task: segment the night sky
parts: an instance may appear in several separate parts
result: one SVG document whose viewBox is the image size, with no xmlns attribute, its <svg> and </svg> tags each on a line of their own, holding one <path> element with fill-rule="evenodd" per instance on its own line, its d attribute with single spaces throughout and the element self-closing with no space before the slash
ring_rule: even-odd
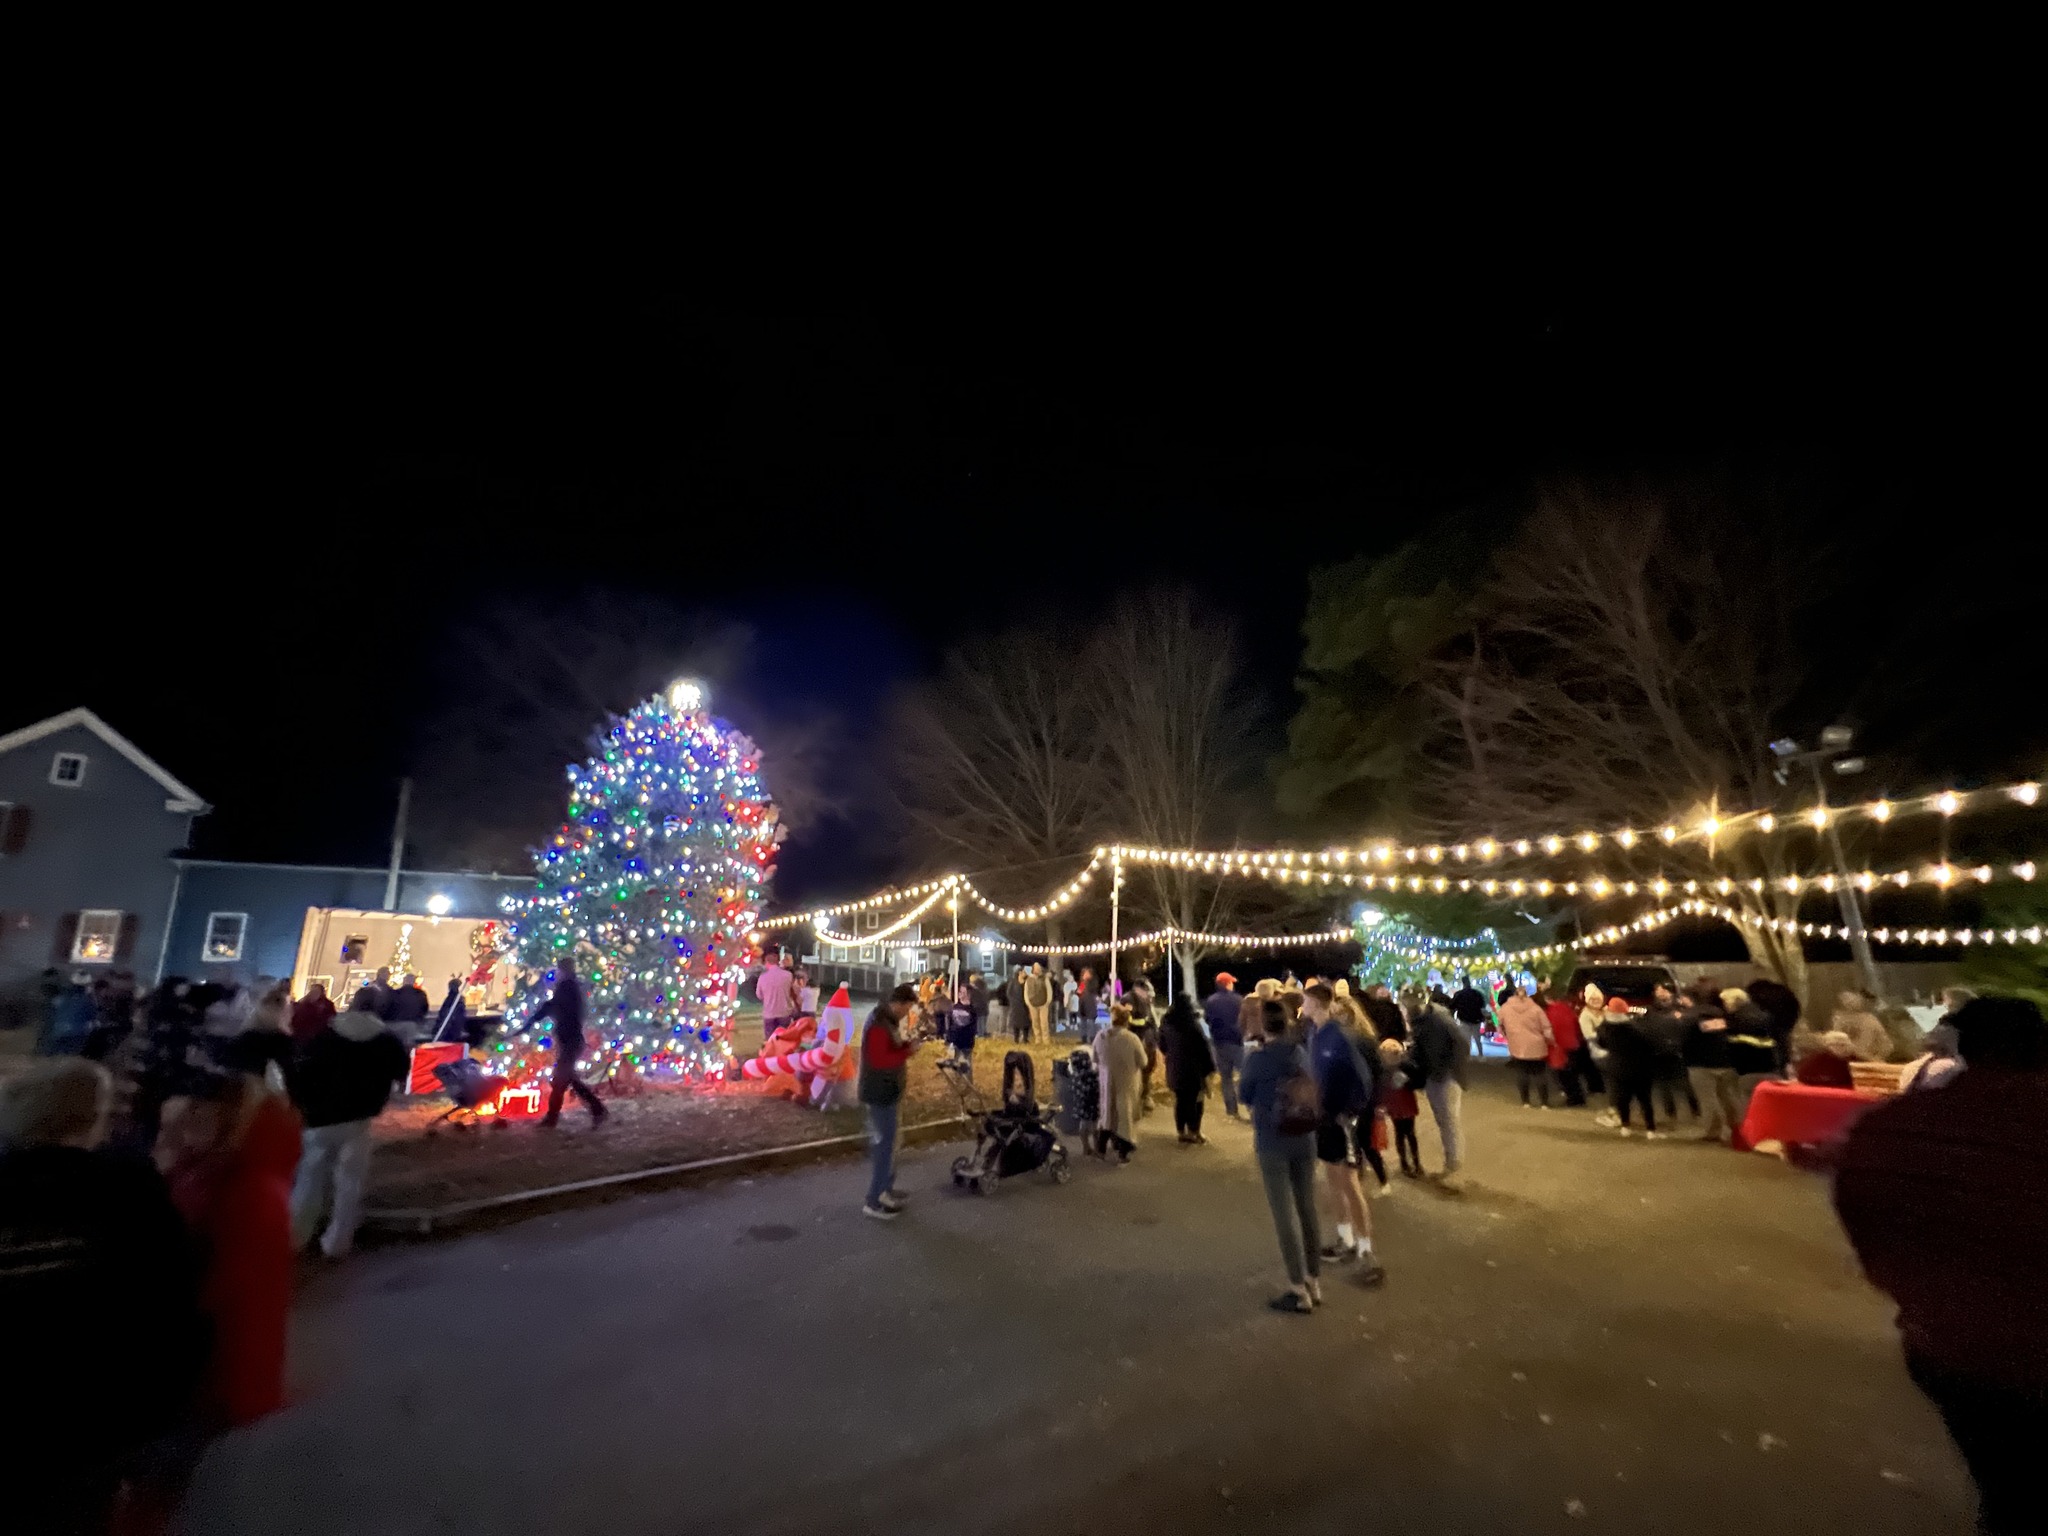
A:
<svg viewBox="0 0 2048 1536">
<path fill-rule="evenodd" d="M 2048 740 L 2035 705 L 2042 517 L 2031 469 L 2035 355 L 1995 282 L 1924 254 L 1676 253 L 1657 242 L 1530 260 L 1505 247 L 1323 270 L 1122 271 L 1116 279 L 979 274 L 838 293 L 737 292 L 583 265 L 385 258 L 354 265 L 275 253 L 199 277 L 53 286 L 24 346 L 38 388 L 18 445 L 20 518 L 54 537 L 30 604 L 49 618 L 16 631 L 0 728 L 88 704 L 215 803 L 196 848 L 223 857 L 381 862 L 394 792 L 465 671 L 454 628 L 546 616 L 593 584 L 668 603 L 723 635 L 719 700 L 809 716 L 842 732 L 845 771 L 826 786 L 852 812 L 874 793 L 871 720 L 892 687 L 928 670 L 950 638 L 1047 615 L 1077 619 L 1151 578 L 1191 581 L 1240 624 L 1252 673 L 1284 722 L 1309 565 L 1393 546 L 1452 510 L 1519 504 L 1548 476 L 1713 476 L 1783 488 L 1842 533 L 1859 594 L 1838 616 L 1844 692 L 1937 774 L 2020 766 Z M 822 815 L 789 848 L 780 898 L 854 894 L 919 861 L 870 816 Z"/>
</svg>

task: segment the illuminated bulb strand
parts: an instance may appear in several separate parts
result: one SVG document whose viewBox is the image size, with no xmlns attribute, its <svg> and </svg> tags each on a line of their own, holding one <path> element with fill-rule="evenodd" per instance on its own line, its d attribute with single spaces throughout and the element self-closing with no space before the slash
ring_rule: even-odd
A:
<svg viewBox="0 0 2048 1536">
<path fill-rule="evenodd" d="M 1565 856 L 1568 852 L 1589 853 L 1609 844 L 1628 851 L 1639 844 L 1713 841 L 1751 825 L 1768 834 L 1782 822 L 1825 827 L 1829 821 L 1860 815 L 1885 823 L 1904 810 L 1924 810 L 1952 816 L 2003 797 L 2032 808 L 2040 803 L 2040 783 L 2031 781 L 1973 791 L 1946 791 L 1894 801 L 1884 799 L 1823 810 L 1818 807 L 1782 818 L 1768 811 L 1711 816 L 1686 826 L 1671 822 L 1655 828 L 1509 838 L 1484 837 L 1454 844 L 1401 845 L 1383 841 L 1366 847 L 1307 850 L 1231 851 L 1100 845 L 1080 876 L 1039 904 L 1015 909 L 990 901 L 960 875 L 948 875 L 907 888 L 888 888 L 865 898 L 763 920 L 755 926 L 765 931 L 895 904 L 956 883 L 991 914 L 1013 921 L 1036 920 L 1071 903 L 1100 864 L 1110 856 L 1204 873 L 1223 873 L 1411 891 L 1485 888 L 1481 882 L 1352 873 L 1352 867 L 1486 863 L 1506 857 Z M 1867 871 L 1858 880 L 1909 884 L 1896 872 L 1880 876 Z M 2030 862 L 2010 867 L 2017 878 L 2033 879 Z M 1534 888 L 1532 882 L 1523 882 L 1516 895 Z M 1826 877 L 1805 877 L 1816 886 Z"/>
<path fill-rule="evenodd" d="M 1099 850 L 1081 872 L 1065 886 L 1037 905 L 1021 908 L 1011 908 L 992 901 L 983 894 L 965 877 L 957 877 L 960 887 L 967 896 L 991 914 L 1010 921 L 1036 921 L 1069 905 L 1082 894 L 1090 883 L 1094 872 L 1103 861 L 1104 854 Z"/>
<path fill-rule="evenodd" d="M 1704 889 L 1767 888 L 1796 893 L 1814 890 L 1832 892 L 1844 883 L 1832 874 L 1787 876 L 1767 882 L 1757 878 L 1737 882 L 1729 877 L 1707 881 L 1689 880 L 1678 885 L 1662 880 L 1617 879 L 1600 873 L 1564 880 L 1433 875 L 1365 873 L 1264 862 L 1288 855 L 1242 855 L 1216 868 L 1215 873 L 1289 883 L 1417 893 L 1478 892 L 1490 896 L 1554 895 L 1631 896 L 1646 890 L 1662 896 L 1674 888 L 1693 893 Z M 1973 881 L 1983 884 L 2002 877 L 2031 882 L 2038 874 L 2037 864 L 2029 860 L 1999 868 L 1989 865 L 1960 866 L 1944 863 L 1886 872 L 1867 870 L 1849 876 L 1848 883 L 1866 891 L 1885 885 L 1903 888 L 1916 883 L 1947 887 Z"/>
<path fill-rule="evenodd" d="M 1847 938 L 1847 928 L 1841 925 L 1802 923 L 1788 919 L 1759 919 L 1713 901 L 1689 900 L 1668 908 L 1655 908 L 1626 923 L 1609 925 L 1570 941 L 1462 957 L 1483 965 L 1501 965 L 1600 947 L 1690 916 L 1711 916 L 1738 926 L 1752 926 L 1822 938 Z M 1240 949 L 1286 947 L 1343 942 L 1361 943 L 1356 930 L 1344 928 L 1280 935 L 1218 934 L 1167 927 L 1119 939 L 1117 949 L 1141 947 L 1164 940 L 1184 940 Z M 1883 927 L 1865 930 L 1879 944 L 1987 945 L 1992 944 L 2041 946 L 2045 937 L 2042 926 L 1991 929 Z M 1052 955 L 1106 955 L 1110 944 L 1104 942 L 1050 946 L 1012 943 L 1005 946 L 1015 952 Z M 1432 961 L 1442 956 L 1421 947 L 1373 943 L 1411 960 Z"/>
<path fill-rule="evenodd" d="M 1752 827 L 1765 834 L 1793 824 L 1822 829 L 1831 822 L 1861 816 L 1884 823 L 1910 810 L 1952 815 L 1985 807 L 2003 798 L 2032 808 L 2041 802 L 2041 784 L 2030 781 L 1972 791 L 1949 790 L 1894 800 L 1885 799 L 1827 808 L 1816 807 L 1784 816 L 1768 811 L 1714 814 L 1689 823 L 1670 822 L 1654 827 L 1513 837 L 1482 837 L 1453 844 L 1404 845 L 1391 841 L 1317 851 L 1285 850 L 1262 853 L 1117 845 L 1111 850 L 1131 861 L 1210 871 L 1250 862 L 1270 865 L 1419 864 L 1482 863 L 1505 857 L 1563 856 L 1569 852 L 1587 853 L 1609 844 L 1627 850 L 1640 844 L 1715 841 Z"/>
<path fill-rule="evenodd" d="M 943 882 L 939 889 L 934 891 L 921 902 L 886 927 L 864 934 L 842 934 L 834 932 L 820 919 L 811 924 L 815 935 L 822 941 L 844 946 L 861 946 L 874 944 L 886 939 L 912 925 L 940 900 L 952 886 Z"/>
<path fill-rule="evenodd" d="M 757 930 L 764 931 L 799 925 L 816 925 L 828 918 L 892 905 L 933 892 L 942 892 L 956 884 L 960 877 L 948 875 L 907 888 L 890 888 L 863 899 L 762 920 L 754 925 Z"/>
</svg>

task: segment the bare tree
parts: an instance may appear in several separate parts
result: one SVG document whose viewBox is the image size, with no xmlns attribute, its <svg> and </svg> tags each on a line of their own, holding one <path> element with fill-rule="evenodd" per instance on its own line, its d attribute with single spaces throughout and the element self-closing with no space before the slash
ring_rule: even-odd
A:
<svg viewBox="0 0 2048 1536">
<path fill-rule="evenodd" d="M 1240 836 L 1256 771 L 1253 704 L 1241 682 L 1233 628 L 1205 618 L 1187 589 L 1168 589 L 1121 601 L 1090 646 L 1086 676 L 1093 695 L 1109 782 L 1109 799 L 1119 836 L 1165 849 L 1229 846 Z M 1236 920 L 1247 893 L 1242 883 L 1170 864 L 1146 863 L 1126 868 L 1127 905 L 1136 928 L 1167 924 L 1196 931 L 1225 930 Z M 1180 960 L 1189 975 L 1204 946 L 1181 945 Z"/>
<path fill-rule="evenodd" d="M 424 856 L 469 867 L 515 869 L 560 820 L 565 804 L 563 765 L 584 756 L 607 715 L 627 710 L 683 675 L 707 680 L 715 712 L 733 719 L 762 746 L 765 776 L 787 826 L 834 809 L 821 786 L 832 722 L 813 713 L 791 714 L 758 707 L 742 683 L 753 642 L 752 629 L 654 597 L 594 588 L 568 594 L 543 613 L 492 611 L 453 627 L 438 702 L 414 750 Z"/>
<path fill-rule="evenodd" d="M 993 899 L 1028 904 L 1072 872 L 1063 862 L 1088 855 L 1105 827 L 1103 752 L 1070 646 L 1054 630 L 1037 627 L 970 643 L 948 654 L 938 678 L 907 690 L 896 703 L 893 737 L 898 798 L 909 819 L 988 889 Z M 1060 942 L 1056 918 L 1048 924 L 1049 942 Z"/>
<path fill-rule="evenodd" d="M 1799 903 L 1775 883 L 1810 866 L 1812 853 L 1798 836 L 1757 834 L 1666 846 L 1653 831 L 1682 817 L 1688 832 L 1716 813 L 1770 805 L 1777 791 L 1769 748 L 1805 678 L 1792 628 L 1796 590 L 1811 590 L 1815 577 L 1762 534 L 1712 502 L 1648 496 L 1600 496 L 1570 488 L 1549 495 L 1499 557 L 1475 600 L 1466 634 L 1431 663 L 1426 674 L 1435 727 L 1423 750 L 1423 803 L 1446 842 L 1550 829 L 1563 835 L 1635 827 L 1645 834 L 1632 852 L 1603 851 L 1604 867 L 1625 856 L 1643 878 L 1739 883 L 1716 897 L 1757 918 L 1792 918 Z M 1805 964 L 1797 937 L 1747 923 L 1741 929 L 1753 961 L 1804 994 Z"/>
</svg>

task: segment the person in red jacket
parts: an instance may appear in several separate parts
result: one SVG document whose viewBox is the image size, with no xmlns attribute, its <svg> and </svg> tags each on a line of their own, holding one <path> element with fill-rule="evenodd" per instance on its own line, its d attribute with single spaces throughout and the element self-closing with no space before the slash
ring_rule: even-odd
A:
<svg viewBox="0 0 2048 1536">
<path fill-rule="evenodd" d="M 1584 1107 L 1588 1088 L 1597 1093 L 1603 1090 L 1603 1084 L 1580 1025 L 1580 1008 L 1571 1001 L 1557 996 L 1551 984 L 1545 983 L 1538 988 L 1537 999 L 1551 1025 L 1552 1045 L 1547 1062 L 1556 1075 L 1567 1107 Z"/>
<path fill-rule="evenodd" d="M 213 1328 L 213 1346 L 196 1403 L 200 1429 L 211 1433 L 246 1424 L 282 1406 L 287 1324 L 294 1265 L 288 1202 L 301 1144 L 301 1119 L 288 1102 L 251 1074 L 236 1073 L 203 1082 L 169 1104 L 157 1156 L 173 1197 L 203 1250 L 200 1304 Z"/>
<path fill-rule="evenodd" d="M 903 1209 L 904 1197 L 894 1186 L 894 1165 L 900 1131 L 900 1104 L 906 1082 L 907 1064 L 920 1042 L 902 1037 L 902 1023 L 918 1008 L 916 989 L 903 983 L 876 1007 L 862 1030 L 858 1095 L 867 1112 L 871 1149 L 871 1177 L 862 1213 L 877 1219 L 893 1220 Z"/>
</svg>

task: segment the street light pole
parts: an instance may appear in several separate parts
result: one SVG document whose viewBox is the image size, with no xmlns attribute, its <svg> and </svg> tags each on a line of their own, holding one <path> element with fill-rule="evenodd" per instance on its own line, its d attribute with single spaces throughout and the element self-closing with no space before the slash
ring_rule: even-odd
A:
<svg viewBox="0 0 2048 1536">
<path fill-rule="evenodd" d="M 1850 878 L 1834 818 L 1829 807 L 1818 758 L 1817 753 L 1807 760 L 1816 786 L 1819 810 L 1824 818 L 1824 831 L 1836 878 L 1838 904 L 1848 933 L 1853 956 L 1863 977 L 1866 988 L 1881 1004 L 1884 1000 L 1882 986 L 1870 946 L 1858 893 Z"/>
<path fill-rule="evenodd" d="M 1871 950 L 1858 892 L 1849 875 L 1834 816 L 1828 802 L 1821 765 L 1832 762 L 1836 773 L 1856 773 L 1864 767 L 1862 759 L 1844 757 L 1853 739 L 1849 728 L 1833 725 L 1822 732 L 1820 748 L 1801 752 L 1797 743 L 1787 738 L 1771 743 L 1771 750 L 1783 761 L 1804 763 L 1812 773 L 1818 800 L 1817 811 L 1835 875 L 1837 900 L 1853 955 L 1866 989 L 1881 1005 L 1885 995 Z M 1785 783 L 1785 769 L 1776 771 L 1780 783 Z"/>
</svg>

